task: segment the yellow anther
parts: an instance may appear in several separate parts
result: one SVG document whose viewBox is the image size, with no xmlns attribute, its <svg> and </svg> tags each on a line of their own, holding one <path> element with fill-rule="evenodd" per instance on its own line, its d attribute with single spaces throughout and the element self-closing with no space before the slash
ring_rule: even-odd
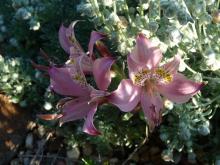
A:
<svg viewBox="0 0 220 165">
<path fill-rule="evenodd" d="M 87 83 L 86 82 L 83 76 L 82 76 L 78 74 L 77 74 L 73 76 L 73 80 L 74 80 L 83 85 Z"/>
<path fill-rule="evenodd" d="M 149 71 L 151 70 L 143 69 L 139 71 L 134 75 L 134 79 L 133 79 L 135 84 L 138 85 L 143 86 L 145 81 L 148 80 L 155 81 L 153 82 L 161 81 L 165 83 L 169 83 L 173 80 L 173 76 L 169 73 L 167 73 L 165 69 L 161 68 L 157 68 L 154 72 Z"/>
</svg>

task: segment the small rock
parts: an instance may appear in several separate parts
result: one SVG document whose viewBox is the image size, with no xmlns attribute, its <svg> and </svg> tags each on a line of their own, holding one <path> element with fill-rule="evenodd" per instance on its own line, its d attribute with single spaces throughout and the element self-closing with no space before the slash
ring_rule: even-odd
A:
<svg viewBox="0 0 220 165">
<path fill-rule="evenodd" d="M 80 152 L 78 147 L 76 146 L 71 149 L 66 152 L 68 153 L 66 153 L 68 158 L 73 159 L 78 159 L 80 155 Z"/>
<path fill-rule="evenodd" d="M 26 136 L 25 143 L 25 147 L 28 149 L 32 149 L 33 147 L 33 135 L 34 134 L 30 133 Z"/>
<path fill-rule="evenodd" d="M 37 132 L 39 136 L 39 137 L 43 137 L 44 136 L 46 132 L 44 127 L 41 125 L 40 125 L 37 130 Z"/>
<path fill-rule="evenodd" d="M 30 121 L 27 125 L 27 129 L 29 130 L 33 130 L 36 126 L 36 123 L 32 121 Z"/>
<path fill-rule="evenodd" d="M 93 150 L 91 144 L 87 143 L 86 142 L 83 146 L 82 151 L 83 149 L 83 155 L 88 156 L 92 154 Z"/>
</svg>

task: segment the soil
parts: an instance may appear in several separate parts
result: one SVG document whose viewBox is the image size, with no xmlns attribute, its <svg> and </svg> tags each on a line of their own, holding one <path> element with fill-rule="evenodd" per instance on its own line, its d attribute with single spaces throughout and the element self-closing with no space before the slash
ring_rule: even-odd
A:
<svg viewBox="0 0 220 165">
<path fill-rule="evenodd" d="M 16 152 L 21 144 L 22 144 L 26 136 L 27 131 L 28 133 L 28 127 L 27 129 L 28 124 L 30 121 L 30 114 L 28 111 L 21 109 L 17 106 L 11 103 L 7 97 L 1 94 L 0 95 L 0 145 L 0 165 L 6 164 L 15 156 Z"/>
</svg>

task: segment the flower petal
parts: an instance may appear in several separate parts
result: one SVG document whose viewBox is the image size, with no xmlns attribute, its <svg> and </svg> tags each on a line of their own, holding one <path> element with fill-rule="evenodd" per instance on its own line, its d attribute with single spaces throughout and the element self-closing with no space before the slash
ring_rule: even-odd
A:
<svg viewBox="0 0 220 165">
<path fill-rule="evenodd" d="M 125 112 L 128 112 L 133 110 L 137 105 L 140 100 L 140 94 L 141 89 L 137 86 L 133 85 L 132 81 L 129 79 L 123 79 L 116 90 L 109 96 L 107 97 L 109 102 L 115 105 L 121 110 Z"/>
<path fill-rule="evenodd" d="M 59 41 L 62 48 L 69 54 L 70 52 L 71 43 L 66 35 L 66 30 L 67 28 L 63 26 L 63 23 L 60 27 L 59 31 L 58 35 L 59 33 Z"/>
<path fill-rule="evenodd" d="M 85 118 L 89 112 L 93 107 L 92 105 L 88 104 L 89 98 L 75 98 L 77 99 L 73 99 L 67 102 L 61 107 L 62 109 L 62 113 L 63 115 L 61 119 L 60 120 L 61 123 L 63 123 L 76 120 Z"/>
<path fill-rule="evenodd" d="M 152 132 L 156 126 L 158 126 L 161 122 L 162 118 L 162 114 L 161 110 L 163 107 L 163 103 L 160 96 L 157 94 L 153 95 L 153 96 L 148 93 L 146 92 L 148 91 L 142 91 L 141 98 L 141 104 L 143 111 L 148 123 L 150 132 Z"/>
<path fill-rule="evenodd" d="M 145 34 L 140 33 L 137 37 L 136 41 L 136 45 L 132 53 L 131 52 L 131 57 L 136 63 L 141 64 L 145 64 L 148 68 L 149 69 L 153 68 L 158 66 L 159 62 L 160 62 L 162 57 L 162 53 L 158 47 L 148 39 L 143 35 Z"/>
<path fill-rule="evenodd" d="M 129 73 L 130 80 L 131 78 L 133 80 L 136 73 L 142 69 L 147 67 L 146 66 L 146 65 L 141 64 L 137 64 L 133 59 L 132 61 L 131 55 L 130 53 L 127 57 L 127 62 Z"/>
<path fill-rule="evenodd" d="M 188 101 L 192 96 L 199 92 L 199 91 L 205 84 L 192 81 L 188 79 L 183 75 L 179 73 L 178 73 L 174 75 L 173 80 L 171 83 L 165 84 L 159 84 L 157 85 L 158 91 L 159 92 L 164 96 L 170 100 L 177 103 L 184 103 Z"/>
<path fill-rule="evenodd" d="M 97 59 L 94 61 L 93 68 L 93 74 L 97 85 L 99 89 L 104 90 L 106 90 L 111 82 L 111 75 L 110 71 L 111 67 L 114 62 L 114 59 L 110 57 L 104 57 Z"/>
<path fill-rule="evenodd" d="M 61 26 L 59 30 L 59 41 L 60 43 L 62 48 L 69 54 L 74 57 L 76 57 L 82 54 L 85 54 L 81 46 L 76 39 L 74 32 L 74 27 L 78 21 L 75 21 L 71 23 L 68 28 L 67 28 L 62 25 Z"/>
<path fill-rule="evenodd" d="M 92 105 L 91 103 L 91 108 L 87 115 L 87 117 L 83 127 L 83 132 L 90 134 L 90 135 L 94 135 L 94 136 L 102 134 L 95 128 L 95 127 L 93 123 L 94 114 L 96 113 L 98 104 L 97 103 L 93 103 Z"/>
<path fill-rule="evenodd" d="M 97 41 L 96 43 L 96 47 L 101 54 L 101 56 L 106 57 L 111 57 L 112 56 L 106 45 L 102 42 L 101 41 Z"/>
<path fill-rule="evenodd" d="M 50 87 L 56 92 L 62 95 L 73 96 L 83 96 L 88 95 L 89 91 L 89 89 L 83 84 L 79 81 L 74 81 L 73 77 L 72 77 L 70 72 L 70 68 L 61 68 L 51 67 L 48 71 L 48 72 L 50 76 Z"/>
<path fill-rule="evenodd" d="M 106 37 L 106 35 L 102 33 L 96 31 L 92 31 L 90 38 L 90 43 L 89 41 L 88 49 L 90 57 L 92 57 L 93 53 L 94 43 L 95 45 L 96 41 L 100 40 Z"/>
<path fill-rule="evenodd" d="M 87 55 L 80 55 L 82 56 L 78 57 L 80 64 L 81 67 L 83 72 L 84 73 L 88 74 L 93 72 L 93 63 L 94 63 L 92 59 Z"/>
<path fill-rule="evenodd" d="M 41 118 L 39 119 L 48 120 L 55 120 L 60 118 L 64 115 L 60 114 L 38 114 L 37 117 Z"/>
<path fill-rule="evenodd" d="M 167 72 L 171 74 L 175 74 L 178 70 L 181 59 L 182 58 L 178 55 L 175 55 L 174 59 L 171 61 L 167 63 L 162 66 L 165 70 Z"/>
</svg>

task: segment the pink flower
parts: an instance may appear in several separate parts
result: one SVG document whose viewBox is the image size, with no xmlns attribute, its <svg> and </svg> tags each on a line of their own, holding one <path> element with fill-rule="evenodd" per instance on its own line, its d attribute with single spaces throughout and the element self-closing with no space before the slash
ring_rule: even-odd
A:
<svg viewBox="0 0 220 165">
<path fill-rule="evenodd" d="M 88 53 L 85 52 L 79 43 L 76 39 L 74 32 L 74 28 L 76 24 L 79 21 L 74 21 L 74 22 L 70 24 L 68 28 L 67 28 L 62 25 L 61 26 L 59 30 L 59 41 L 61 45 L 61 46 L 65 51 L 67 53 L 70 55 L 68 60 L 67 63 L 68 64 L 74 63 L 77 57 L 81 56 L 85 56 L 85 57 L 81 59 L 81 65 L 84 73 L 92 73 L 94 60 L 95 59 L 93 54 L 94 44 L 100 52 L 103 57 L 111 57 L 111 55 L 107 48 L 100 40 L 106 38 L 106 35 L 102 33 L 94 31 L 91 32 L 90 40 L 88 46 Z"/>
<path fill-rule="evenodd" d="M 73 22 L 69 28 L 65 28 L 62 24 L 59 31 L 59 38 L 61 45 L 66 52 L 70 55 L 69 59 L 64 66 L 59 68 L 54 66 L 50 67 L 47 67 L 34 64 L 39 69 L 45 70 L 49 73 L 50 79 L 50 87 L 57 93 L 64 96 L 69 96 L 61 100 L 60 103 L 62 111 L 62 114 L 50 114 L 38 115 L 41 119 L 49 120 L 60 119 L 60 122 L 63 123 L 80 119 L 86 118 L 85 123 L 83 127 L 83 131 L 91 135 L 99 135 L 100 133 L 95 127 L 93 123 L 93 118 L 99 104 L 107 102 L 107 96 L 111 94 L 106 91 L 111 82 L 111 76 L 110 69 L 114 61 L 107 49 L 101 42 L 97 43 L 98 40 L 102 39 L 106 36 L 101 33 L 93 31 L 91 34 L 90 40 L 88 48 L 89 54 L 85 53 L 75 37 L 73 29 L 76 22 Z M 97 90 L 88 84 L 85 77 L 84 73 L 92 73 L 94 77 L 97 86 L 99 90 Z M 103 57 L 94 59 L 93 50 L 94 44 L 97 44 L 97 48 L 102 52 Z"/>
<path fill-rule="evenodd" d="M 136 41 L 136 46 L 127 58 L 129 74 L 130 79 L 126 79 L 122 80 L 118 87 L 109 97 L 110 102 L 118 107 L 123 111 L 128 112 L 133 110 L 137 105 L 140 101 L 146 120 L 147 119 L 148 124 L 151 131 L 157 126 L 161 123 L 163 103 L 161 95 L 176 103 L 185 103 L 203 87 L 205 83 L 199 83 L 189 80 L 183 75 L 177 72 L 180 62 L 180 58 L 177 54 L 172 61 L 165 64 L 161 66 L 158 66 L 162 58 L 162 54 L 160 50 L 149 40 L 142 34 L 138 34 Z"/>
<path fill-rule="evenodd" d="M 96 79 L 96 83 L 97 83 L 101 90 L 97 90 L 88 84 L 85 77 L 81 67 L 80 61 L 86 56 L 81 56 L 76 61 L 71 67 L 67 66 L 59 68 L 53 66 L 48 68 L 48 72 L 50 77 L 50 87 L 57 93 L 61 95 L 68 96 L 68 97 L 61 100 L 60 103 L 62 111 L 62 115 L 58 114 L 54 114 L 50 115 L 47 114 L 43 115 L 37 115 L 41 118 L 47 120 L 60 119 L 60 123 L 63 123 L 80 119 L 86 118 L 85 123 L 83 127 L 83 131 L 91 135 L 99 135 L 100 133 L 95 127 L 93 123 L 93 118 L 99 104 L 107 102 L 106 96 L 111 95 L 106 90 L 110 83 L 108 80 L 110 79 L 110 68 L 114 61 L 111 57 L 105 57 L 101 59 L 97 59 L 94 64 L 93 74 L 100 78 Z"/>
</svg>

